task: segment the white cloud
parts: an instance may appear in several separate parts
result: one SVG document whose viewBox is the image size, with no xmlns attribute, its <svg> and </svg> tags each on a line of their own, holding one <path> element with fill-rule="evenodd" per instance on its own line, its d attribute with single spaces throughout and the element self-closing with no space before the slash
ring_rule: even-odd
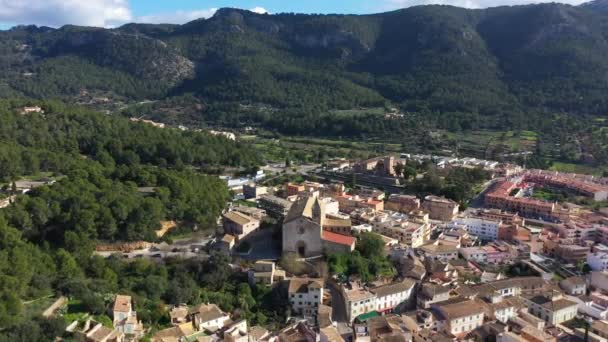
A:
<svg viewBox="0 0 608 342">
<path fill-rule="evenodd" d="M 260 7 L 255 7 L 251 9 L 250 10 L 250 11 L 255 13 L 262 14 L 266 14 L 270 12 L 265 9 L 266 8 Z"/>
<path fill-rule="evenodd" d="M 196 19 L 203 18 L 208 18 L 214 15 L 218 8 L 209 8 L 211 9 L 206 9 L 187 11 L 179 11 L 155 14 L 137 17 L 135 18 L 135 22 L 142 23 L 159 23 L 182 24 Z"/>
<path fill-rule="evenodd" d="M 155 13 L 148 15 L 134 16 L 129 5 L 129 0 L 0 0 L 0 23 L 21 24 L 32 24 L 57 27 L 67 24 L 103 27 L 114 27 L 128 22 L 149 23 L 163 23 L 182 24 L 200 18 L 209 18 L 215 14 L 218 8 L 213 8 L 189 10 L 179 10 L 171 12 Z M 259 14 L 269 13 L 264 7 L 255 7 L 249 10 Z"/>
<path fill-rule="evenodd" d="M 20 24 L 35 24 L 56 27 L 68 24 L 107 27 L 130 21 L 132 17 L 131 11 L 129 7 L 128 0 L 0 0 L 0 22 Z"/>
<path fill-rule="evenodd" d="M 484 8 L 500 6 L 520 5 L 538 3 L 559 2 L 574 5 L 578 5 L 587 1 L 588 0 L 508 0 L 385 0 L 381 10 L 391 10 L 420 5 L 427 5 L 434 4 L 449 5 L 467 8 Z"/>
<path fill-rule="evenodd" d="M 196 19 L 212 17 L 219 8 L 211 8 L 209 9 L 205 9 L 186 11 L 177 11 L 136 17 L 135 21 L 139 23 L 160 23 L 183 24 Z M 249 10 L 259 14 L 264 14 L 269 13 L 264 7 L 255 7 Z"/>
</svg>

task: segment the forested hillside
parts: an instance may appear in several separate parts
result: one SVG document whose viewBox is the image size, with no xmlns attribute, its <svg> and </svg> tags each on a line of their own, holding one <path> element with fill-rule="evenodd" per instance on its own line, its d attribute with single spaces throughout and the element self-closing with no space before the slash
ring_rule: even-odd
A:
<svg viewBox="0 0 608 342">
<path fill-rule="evenodd" d="M 16 196 L 8 207 L 0 210 L 0 327 L 11 329 L 0 332 L 0 341 L 43 341 L 61 334 L 59 321 L 28 321 L 24 301 L 63 293 L 79 300 L 93 313 L 104 314 L 103 296 L 119 289 L 141 294 L 145 321 L 153 322 L 155 306 L 161 297 L 168 302 L 181 303 L 199 297 L 199 288 L 192 278 L 197 274 L 213 277 L 212 265 L 204 266 L 206 271 L 193 269 L 179 271 L 179 281 L 185 292 L 176 293 L 168 290 L 169 277 L 178 265 L 157 267 L 148 262 L 141 262 L 131 268 L 119 262 L 90 256 L 96 244 L 118 241 L 157 240 L 155 233 L 162 220 L 172 220 L 202 227 L 213 227 L 230 197 L 225 183 L 215 176 L 207 176 L 200 172 L 210 168 L 227 167 L 250 168 L 260 164 L 256 153 L 245 145 L 202 133 L 159 128 L 50 101 L 40 103 L 45 113 L 22 114 L 20 108 L 26 103 L 19 101 L 0 101 L 0 199 L 17 194 L 14 180 L 45 178 L 54 179 L 56 183 L 30 190 L 26 195 Z M 142 193 L 142 188 L 154 190 Z M 222 266 L 224 261 L 214 260 Z"/>
<path fill-rule="evenodd" d="M 131 24 L 111 30 L 68 26 L 57 29 L 30 27 L 19 27 L 0 33 L 0 68 L 2 76 L 1 96 L 65 97 L 75 101 L 89 95 L 127 102 L 149 99 L 158 100 L 191 93 L 203 106 L 194 107 L 184 119 L 238 124 L 248 120 L 282 130 L 302 130 L 297 121 L 309 122 L 316 130 L 334 109 L 345 109 L 395 106 L 409 113 L 419 113 L 432 118 L 454 117 L 449 124 L 455 127 L 477 125 L 489 128 L 526 125 L 530 116 L 557 112 L 579 115 L 603 115 L 607 112 L 608 68 L 608 14 L 597 9 L 598 3 L 576 7 L 558 4 L 548 4 L 469 10 L 446 6 L 423 6 L 373 15 L 302 15 L 292 14 L 262 15 L 235 9 L 221 9 L 209 20 L 200 19 L 184 25 L 157 25 Z M 225 111 L 217 108 L 227 105 L 241 109 Z"/>
</svg>

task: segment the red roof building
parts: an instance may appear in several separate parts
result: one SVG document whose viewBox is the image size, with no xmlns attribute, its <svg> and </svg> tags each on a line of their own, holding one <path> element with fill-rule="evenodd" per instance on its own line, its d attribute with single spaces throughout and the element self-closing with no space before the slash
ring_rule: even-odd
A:
<svg viewBox="0 0 608 342">
<path fill-rule="evenodd" d="M 322 233 L 322 240 L 324 248 L 326 253 L 341 253 L 350 252 L 354 251 L 356 243 L 356 237 L 339 234 L 324 230 Z"/>
</svg>

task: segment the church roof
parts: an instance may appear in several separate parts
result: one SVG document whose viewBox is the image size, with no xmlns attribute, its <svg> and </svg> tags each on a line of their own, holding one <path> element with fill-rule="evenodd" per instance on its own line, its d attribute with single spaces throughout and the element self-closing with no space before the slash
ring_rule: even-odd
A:
<svg viewBox="0 0 608 342">
<path fill-rule="evenodd" d="M 318 202 L 320 206 L 324 205 L 319 201 L 317 197 L 313 196 L 307 196 L 305 197 L 300 197 L 294 202 L 285 219 L 284 223 L 290 222 L 297 219 L 301 217 L 305 217 L 311 219 L 313 218 L 313 210 L 315 202 Z"/>
<path fill-rule="evenodd" d="M 354 237 L 350 236 L 343 235 L 327 231 L 323 231 L 322 236 L 323 240 L 337 244 L 352 246 L 355 242 L 356 239 Z"/>
</svg>

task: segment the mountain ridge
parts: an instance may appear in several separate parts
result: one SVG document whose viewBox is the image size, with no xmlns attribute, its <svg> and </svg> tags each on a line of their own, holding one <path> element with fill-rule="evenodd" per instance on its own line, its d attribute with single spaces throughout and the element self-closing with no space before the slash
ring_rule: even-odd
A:
<svg viewBox="0 0 608 342">
<path fill-rule="evenodd" d="M 608 101 L 603 95 L 608 89 L 608 62 L 604 57 L 608 52 L 608 14 L 591 9 L 606 0 L 583 5 L 541 4 L 472 10 L 442 5 L 417 6 L 389 12 L 365 15 L 260 14 L 233 8 L 221 8 L 209 19 L 198 19 L 182 25 L 128 24 L 112 29 L 65 26 L 57 29 L 23 26 L 0 32 L 0 69 L 5 70 L 0 96 L 73 97 L 84 89 L 132 101 L 157 100 L 191 94 L 208 104 L 217 103 L 265 104 L 277 108 L 322 112 L 330 110 L 395 105 L 410 112 L 471 113 L 488 117 L 491 124 L 497 116 L 517 117 L 526 112 L 561 112 L 585 115 L 602 115 L 608 111 Z"/>
</svg>

